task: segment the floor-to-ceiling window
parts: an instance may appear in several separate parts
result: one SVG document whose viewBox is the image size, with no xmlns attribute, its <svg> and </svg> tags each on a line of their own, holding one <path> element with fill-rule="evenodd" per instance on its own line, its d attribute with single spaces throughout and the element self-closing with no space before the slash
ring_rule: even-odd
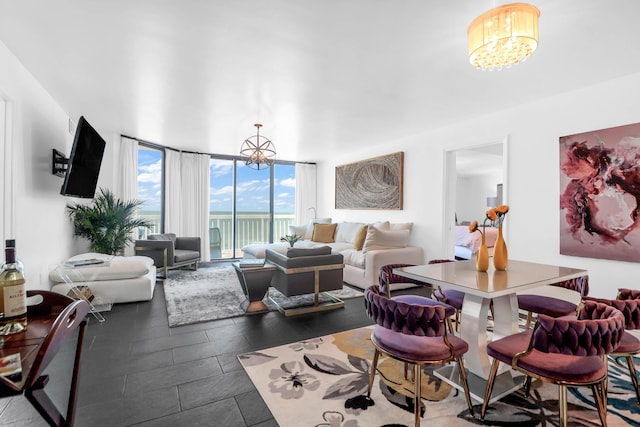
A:
<svg viewBox="0 0 640 427">
<path fill-rule="evenodd" d="M 238 258 L 242 257 L 242 246 L 253 243 L 267 243 L 278 241 L 288 233 L 288 226 L 295 221 L 295 162 L 279 162 L 270 168 L 257 170 L 250 168 L 239 158 L 232 156 L 212 156 L 210 163 L 209 220 L 209 233 L 210 255 L 212 260 Z M 150 231 L 140 230 L 140 238 L 144 238 L 146 234 L 162 232 L 163 216 L 164 148 L 159 146 L 140 142 L 138 153 L 138 197 L 143 203 L 139 211 L 139 215 L 153 222 L 154 226 Z"/>
<path fill-rule="evenodd" d="M 140 217 L 147 219 L 153 223 L 153 227 L 148 230 L 141 227 L 138 238 L 143 239 L 147 234 L 154 233 L 161 233 L 163 230 L 163 188 L 162 184 L 163 180 L 163 150 L 158 148 L 139 143 L 138 150 L 138 199 L 143 203 L 138 211 Z"/>
</svg>

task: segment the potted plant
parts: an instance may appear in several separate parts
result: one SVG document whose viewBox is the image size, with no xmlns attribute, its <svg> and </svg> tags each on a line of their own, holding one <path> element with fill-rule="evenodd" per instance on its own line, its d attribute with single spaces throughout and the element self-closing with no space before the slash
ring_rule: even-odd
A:
<svg viewBox="0 0 640 427">
<path fill-rule="evenodd" d="M 67 205 L 67 211 L 73 223 L 74 229 L 74 235 L 86 238 L 90 243 L 90 250 L 94 252 L 115 255 L 122 254 L 126 245 L 132 242 L 131 232 L 141 227 L 151 228 L 152 223 L 145 219 L 135 218 L 135 212 L 142 202 L 137 200 L 123 201 L 115 196 L 112 192 L 101 188 L 100 194 L 96 196 L 91 204 L 87 205 L 83 204 Z"/>
</svg>

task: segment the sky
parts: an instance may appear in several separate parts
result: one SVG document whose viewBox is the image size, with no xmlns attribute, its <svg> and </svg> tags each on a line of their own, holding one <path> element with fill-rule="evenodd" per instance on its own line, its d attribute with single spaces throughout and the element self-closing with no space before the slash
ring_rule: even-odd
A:
<svg viewBox="0 0 640 427">
<path fill-rule="evenodd" d="M 238 162 L 237 183 L 237 212 L 269 212 L 269 185 L 270 169 L 258 170 L 251 169 Z M 160 205 L 162 168 L 161 163 L 161 152 L 156 150 L 139 149 L 138 154 L 138 199 L 144 202 L 140 211 L 160 211 Z M 219 211 L 230 212 L 232 208 L 233 192 L 233 160 L 212 159 L 210 165 L 210 211 Z M 294 213 L 295 199 L 295 165 L 274 165 L 274 207 L 276 213 Z"/>
</svg>

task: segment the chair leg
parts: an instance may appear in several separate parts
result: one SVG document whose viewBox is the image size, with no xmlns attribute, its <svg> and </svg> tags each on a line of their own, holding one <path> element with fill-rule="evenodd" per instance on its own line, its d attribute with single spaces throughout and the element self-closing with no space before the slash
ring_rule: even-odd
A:
<svg viewBox="0 0 640 427">
<path fill-rule="evenodd" d="M 607 413 L 607 398 L 606 383 L 608 380 L 606 377 L 603 381 L 593 385 L 592 390 L 602 427 L 606 427 L 607 425 L 606 421 Z"/>
<path fill-rule="evenodd" d="M 480 418 L 483 420 L 485 416 L 489 401 L 491 396 L 494 383 L 497 373 L 498 368 L 500 361 L 494 358 L 491 368 L 487 383 L 483 404 L 481 410 L 481 414 Z"/>
<path fill-rule="evenodd" d="M 465 370 L 462 356 L 458 356 L 457 359 L 458 368 L 466 399 L 467 403 L 471 416 L 473 416 L 473 405 L 471 401 L 470 393 L 468 385 L 467 375 Z"/>
<path fill-rule="evenodd" d="M 367 394 L 367 398 L 370 398 L 373 386 L 375 374 L 380 353 L 380 351 L 376 348 L 374 353 L 374 357 L 370 368 L 371 369 L 370 374 L 369 385 Z"/>
<path fill-rule="evenodd" d="M 414 414 L 415 426 L 418 427 L 420 426 L 421 416 L 420 417 L 421 399 L 421 366 L 418 364 L 414 364 L 414 370 L 413 368 L 414 376 L 415 389 L 414 391 L 415 395 L 414 396 Z"/>
<path fill-rule="evenodd" d="M 532 313 L 530 310 L 527 314 L 526 324 L 525 326 L 525 330 L 528 330 L 530 328 L 532 320 Z"/>
<path fill-rule="evenodd" d="M 638 404 L 640 404 L 640 388 L 638 379 L 632 355 L 626 355 L 625 357 L 627 362 L 631 378 L 636 394 Z"/>
<path fill-rule="evenodd" d="M 523 387 L 524 389 L 524 393 L 525 397 L 529 397 L 530 395 L 530 391 L 532 383 L 532 378 L 531 376 L 527 376 L 524 383 Z"/>
<path fill-rule="evenodd" d="M 559 400 L 558 398 L 559 406 L 559 414 L 560 422 L 559 427 L 567 427 L 568 417 L 567 394 L 567 387 L 559 384 Z M 596 394 L 594 391 L 594 395 Z"/>
</svg>

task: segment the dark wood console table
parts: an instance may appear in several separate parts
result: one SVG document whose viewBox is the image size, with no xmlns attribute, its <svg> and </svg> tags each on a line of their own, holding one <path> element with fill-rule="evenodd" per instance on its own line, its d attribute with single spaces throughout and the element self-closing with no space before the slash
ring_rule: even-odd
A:
<svg viewBox="0 0 640 427">
<path fill-rule="evenodd" d="M 8 397 L 24 393 L 27 398 L 50 426 L 72 426 L 74 417 L 79 367 L 86 321 L 86 316 L 89 311 L 89 305 L 84 300 L 75 300 L 63 295 L 47 291 L 27 291 L 27 297 L 41 296 L 42 302 L 28 307 L 27 317 L 28 323 L 27 329 L 23 332 L 3 337 L 4 341 L 0 348 L 0 358 L 20 353 L 22 373 L 18 375 L 8 377 L 0 376 L 0 397 Z M 66 417 L 60 413 L 44 390 L 49 378 L 42 373 L 66 340 L 77 331 L 78 335 Z"/>
</svg>

